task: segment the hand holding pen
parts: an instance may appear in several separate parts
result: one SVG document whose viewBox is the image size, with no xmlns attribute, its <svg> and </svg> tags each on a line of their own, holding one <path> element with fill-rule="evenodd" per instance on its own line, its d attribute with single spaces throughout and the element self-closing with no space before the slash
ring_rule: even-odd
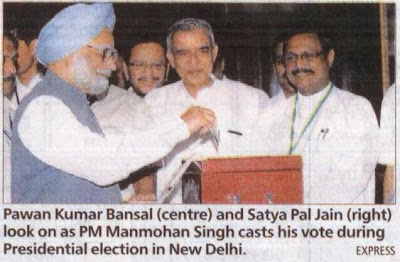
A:
<svg viewBox="0 0 400 262">
<path fill-rule="evenodd" d="M 193 106 L 183 113 L 181 117 L 188 126 L 190 133 L 193 134 L 197 132 L 201 134 L 205 134 L 211 130 L 215 125 L 216 118 L 215 114 L 212 110 L 205 108 L 197 106 Z"/>
</svg>

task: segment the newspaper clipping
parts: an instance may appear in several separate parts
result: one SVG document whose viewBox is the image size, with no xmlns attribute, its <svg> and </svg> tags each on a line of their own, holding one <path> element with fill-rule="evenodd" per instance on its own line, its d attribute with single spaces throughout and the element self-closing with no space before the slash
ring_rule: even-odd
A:
<svg viewBox="0 0 400 262">
<path fill-rule="evenodd" d="M 0 209 L 0 261 L 290 261 L 374 261 L 400 261 L 400 240 L 396 160 L 397 110 L 397 46 L 399 5 L 394 1 L 343 1 L 337 2 L 235 1 L 128 1 L 36 2 L 2 1 L 2 58 L 3 122 Z"/>
</svg>

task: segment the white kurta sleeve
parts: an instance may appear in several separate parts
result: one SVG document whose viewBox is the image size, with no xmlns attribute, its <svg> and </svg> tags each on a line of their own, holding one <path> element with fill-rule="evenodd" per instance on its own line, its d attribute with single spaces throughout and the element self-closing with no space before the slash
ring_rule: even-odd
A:
<svg viewBox="0 0 400 262">
<path fill-rule="evenodd" d="M 68 107 L 63 104 L 61 100 L 48 96 L 43 96 L 32 101 L 28 106 L 18 125 L 18 130 L 21 141 L 38 159 L 50 165 L 69 173 L 90 181 L 101 186 L 112 184 L 126 177 L 131 173 L 162 158 L 172 149 L 175 144 L 189 137 L 189 131 L 184 121 L 179 118 L 163 119 L 165 121 L 156 123 L 150 129 L 131 132 L 129 130 L 103 129 L 104 135 L 91 132 L 89 128 L 82 125 L 75 117 Z"/>
</svg>

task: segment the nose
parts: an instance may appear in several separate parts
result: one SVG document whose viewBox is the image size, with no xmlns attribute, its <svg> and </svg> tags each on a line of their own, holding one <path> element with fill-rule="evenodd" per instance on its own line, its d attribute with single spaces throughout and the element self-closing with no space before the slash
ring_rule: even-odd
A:
<svg viewBox="0 0 400 262">
<path fill-rule="evenodd" d="M 299 56 L 298 56 L 295 62 L 296 66 L 296 68 L 302 68 L 306 66 L 309 66 L 309 62 L 308 60 L 303 58 Z"/>
<path fill-rule="evenodd" d="M 150 78 L 153 72 L 153 66 L 151 64 L 147 64 L 144 68 L 144 72 L 145 76 L 149 78 L 149 76 Z"/>
<path fill-rule="evenodd" d="M 194 52 L 190 54 L 189 61 L 190 66 L 197 66 L 199 63 L 199 57 L 197 52 Z"/>
</svg>

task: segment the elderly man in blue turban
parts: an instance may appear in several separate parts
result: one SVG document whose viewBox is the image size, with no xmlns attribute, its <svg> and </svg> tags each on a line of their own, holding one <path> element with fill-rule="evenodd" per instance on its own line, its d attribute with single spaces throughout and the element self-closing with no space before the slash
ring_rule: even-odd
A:
<svg viewBox="0 0 400 262">
<path fill-rule="evenodd" d="M 115 22 L 115 17 L 112 5 L 107 3 L 88 4 L 77 4 L 67 7 L 52 18 L 42 29 L 38 37 L 37 52 L 38 61 L 48 68 L 46 75 L 33 91 L 23 99 L 15 115 L 12 136 L 12 180 L 11 199 L 13 203 L 121 203 L 121 195 L 117 182 L 126 177 L 132 172 L 161 158 L 166 154 L 179 142 L 198 132 L 203 133 L 214 125 L 215 117 L 212 111 L 194 106 L 179 117 L 164 117 L 153 121 L 144 129 L 134 130 L 127 128 L 101 128 L 86 100 L 86 94 L 100 94 L 108 89 L 108 78 L 115 67 L 116 52 L 112 32 Z"/>
</svg>

